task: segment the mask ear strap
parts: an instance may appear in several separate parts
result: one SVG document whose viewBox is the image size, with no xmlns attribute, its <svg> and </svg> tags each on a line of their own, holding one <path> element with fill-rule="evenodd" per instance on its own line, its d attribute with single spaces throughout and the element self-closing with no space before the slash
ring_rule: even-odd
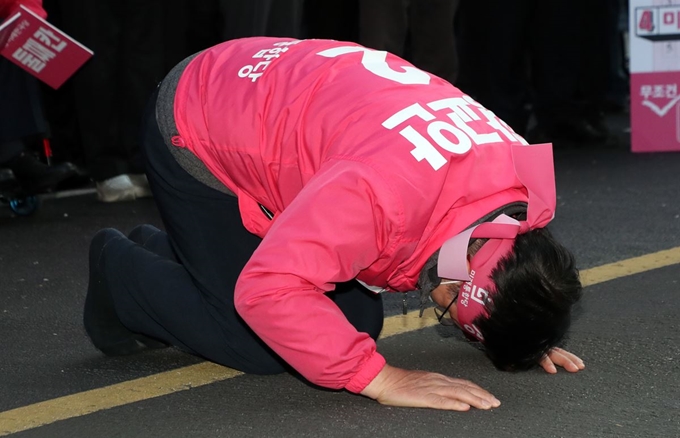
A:
<svg viewBox="0 0 680 438">
<path fill-rule="evenodd" d="M 439 277 L 454 280 L 469 281 L 469 273 L 467 267 L 467 257 L 468 245 L 472 234 L 477 226 L 468 229 L 448 240 L 444 243 L 439 252 L 437 268 Z"/>
<path fill-rule="evenodd" d="M 470 237 L 481 238 L 510 239 L 515 239 L 521 226 L 520 222 L 504 214 L 502 214 L 495 219 L 494 221 L 478 225 Z"/>
<path fill-rule="evenodd" d="M 541 228 L 548 224 L 554 217 L 556 205 L 556 196 L 554 166 L 552 144 L 539 144 L 529 146 L 513 145 L 511 150 L 516 176 L 528 192 L 528 199 L 527 222 L 530 229 Z"/>
<path fill-rule="evenodd" d="M 467 253 L 469 242 L 472 237 L 498 239 L 511 239 L 515 237 L 519 229 L 519 222 L 503 214 L 496 218 L 493 222 L 481 224 L 468 229 L 446 241 L 441 248 L 439 254 L 437 267 L 439 277 L 454 280 L 469 281 L 470 277 L 467 267 Z"/>
</svg>

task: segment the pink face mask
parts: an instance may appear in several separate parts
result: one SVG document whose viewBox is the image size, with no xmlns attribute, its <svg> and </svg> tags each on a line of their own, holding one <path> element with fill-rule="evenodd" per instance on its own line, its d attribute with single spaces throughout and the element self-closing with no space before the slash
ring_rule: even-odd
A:
<svg viewBox="0 0 680 438">
<path fill-rule="evenodd" d="M 473 322 L 480 315 L 488 315 L 485 304 L 493 299 L 494 284 L 489 276 L 502 258 L 511 252 L 516 236 L 547 225 L 554 217 L 556 201 L 552 147 L 551 143 L 531 146 L 512 145 L 512 155 L 516 176 L 528 192 L 527 221 L 518 221 L 503 214 L 493 221 L 472 227 L 446 241 L 440 249 L 438 261 L 438 277 L 447 279 L 464 281 L 457 298 L 457 309 L 458 321 L 468 337 L 483 342 L 483 336 Z M 467 249 L 471 238 L 485 238 L 489 239 L 470 261 L 470 272 L 467 263 Z"/>
</svg>

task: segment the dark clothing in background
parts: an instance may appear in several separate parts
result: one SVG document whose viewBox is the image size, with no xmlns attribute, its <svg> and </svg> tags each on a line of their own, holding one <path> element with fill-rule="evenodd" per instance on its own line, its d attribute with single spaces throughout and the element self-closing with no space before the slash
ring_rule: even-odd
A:
<svg viewBox="0 0 680 438">
<path fill-rule="evenodd" d="M 28 73 L 5 58 L 0 57 L 0 163 L 5 162 L 19 154 L 26 149 L 22 139 L 47 133 L 47 126 L 43 112 L 39 86 L 37 80 Z"/>
<path fill-rule="evenodd" d="M 581 43 L 583 66 L 580 81 L 581 87 L 579 96 L 585 107 L 586 113 L 590 118 L 597 117 L 597 113 L 615 106 L 623 107 L 627 105 L 626 98 L 629 91 L 629 86 L 624 67 L 625 50 L 623 44 L 623 37 L 620 20 L 622 15 L 621 0 L 601 0 L 588 5 L 588 13 L 583 18 L 584 39 Z"/>
<path fill-rule="evenodd" d="M 454 83 L 457 77 L 458 67 L 457 53 L 453 29 L 454 17 L 460 0 L 359 0 L 359 43 L 367 47 L 386 51 L 406 58 L 419 68 Z"/>
<path fill-rule="evenodd" d="M 164 31 L 164 72 L 166 73 L 178 63 L 190 55 L 227 40 L 238 38 L 256 36 L 275 36 L 301 38 L 303 34 L 303 0 L 202 0 L 198 2 L 186 0 L 174 0 L 166 3 L 163 9 Z"/>
<path fill-rule="evenodd" d="M 616 8 L 607 19 L 608 23 L 609 35 L 608 39 L 613 44 L 610 48 L 611 55 L 609 66 L 609 77 L 607 87 L 607 102 L 608 110 L 621 111 L 628 111 L 628 99 L 630 92 L 630 83 L 629 79 L 627 46 L 629 21 L 629 9 L 627 0 L 611 0 L 615 4 L 609 9 Z"/>
<path fill-rule="evenodd" d="M 53 142 L 65 157 L 87 165 L 94 179 L 99 181 L 125 173 L 141 173 L 142 165 L 139 150 L 139 124 L 145 103 L 156 85 L 171 68 L 188 56 L 230 38 L 263 35 L 301 37 L 303 0 L 203 0 L 199 1 L 181 0 L 118 1 L 110 0 L 43 0 L 50 21 L 93 50 L 96 54 L 83 68 L 59 90 L 45 89 L 49 118 L 52 124 Z"/>
<path fill-rule="evenodd" d="M 95 51 L 95 56 L 58 91 L 44 88 L 56 160 L 73 160 L 87 166 L 97 181 L 124 173 L 141 173 L 138 128 L 144 102 L 162 76 L 185 57 L 230 38 L 264 35 L 345 40 L 404 56 L 418 67 L 450 81 L 489 108 L 521 134 L 525 134 L 532 113 L 546 129 L 581 116 L 592 117 L 607 99 L 625 108 L 628 89 L 623 64 L 622 32 L 615 24 L 624 0 L 553 2 L 534 0 L 295 0 L 142 0 L 43 0 L 49 20 Z M 23 123 L 5 123 L 5 129 L 22 129 Z M 0 108 L 9 101 L 3 97 Z"/>
<path fill-rule="evenodd" d="M 358 19 L 359 7 L 358 0 L 304 0 L 304 38 L 329 39 L 333 39 L 341 41 L 347 41 L 358 42 L 359 36 Z"/>
<path fill-rule="evenodd" d="M 525 134 L 529 117 L 528 104 L 533 107 L 538 124 L 550 128 L 563 121 L 579 117 L 581 109 L 576 99 L 583 65 L 581 57 L 584 43 L 583 22 L 591 3 L 584 0 L 564 1 L 517 0 L 488 0 L 483 2 L 475 1 L 462 1 L 457 24 L 460 53 L 460 73 L 458 86 L 496 114 L 520 134 Z"/>
<path fill-rule="evenodd" d="M 70 163 L 62 163 L 51 166 L 46 165 L 38 156 L 32 153 L 33 143 L 42 145 L 41 138 L 47 136 L 48 127 L 44 115 L 40 89 L 37 79 L 5 58 L 0 58 L 0 167 L 2 171 L 3 189 L 8 188 L 13 192 L 11 196 L 19 194 L 19 192 L 33 194 L 43 193 L 74 176 L 77 169 Z"/>
<path fill-rule="evenodd" d="M 135 1 L 131 0 L 60 0 L 61 22 L 64 31 L 94 51 L 94 57 L 71 79 L 73 87 L 75 110 L 86 163 L 93 180 L 100 181 L 123 174 L 143 173 L 139 144 L 139 126 L 145 104 L 149 96 L 164 74 L 163 34 L 164 22 L 160 17 L 165 4 L 162 0 Z"/>
<path fill-rule="evenodd" d="M 171 7 L 167 6 L 163 8 L 164 30 L 164 73 L 168 72 L 176 65 L 190 55 L 222 42 L 221 31 L 223 20 L 219 12 L 219 0 L 204 0 L 198 1 L 174 0 L 168 3 Z"/>
<path fill-rule="evenodd" d="M 407 0 L 359 0 L 359 43 L 367 47 L 379 50 L 385 50 L 403 58 L 408 30 Z"/>
<path fill-rule="evenodd" d="M 301 32 L 303 13 L 303 0 L 219 0 L 220 12 L 223 18 L 222 37 L 223 41 L 239 38 L 255 36 L 301 37 Z"/>
</svg>

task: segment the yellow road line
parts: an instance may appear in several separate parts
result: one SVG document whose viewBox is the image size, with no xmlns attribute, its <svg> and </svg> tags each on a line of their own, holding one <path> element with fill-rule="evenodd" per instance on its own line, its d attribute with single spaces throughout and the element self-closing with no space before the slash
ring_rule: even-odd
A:
<svg viewBox="0 0 680 438">
<path fill-rule="evenodd" d="M 419 310 L 409 312 L 407 315 L 396 315 L 386 318 L 385 317 L 383 328 L 380 335 L 380 339 L 387 338 L 396 335 L 436 325 L 438 323 L 434 315 L 432 310 L 424 312 L 423 317 L 419 318 Z"/>
<path fill-rule="evenodd" d="M 669 249 L 612 263 L 581 271 L 581 279 L 584 287 L 589 286 L 624 277 L 680 263 L 680 247 Z M 383 330 L 381 334 L 381 338 L 387 337 L 435 325 L 437 322 L 431 311 L 425 313 L 422 319 L 418 317 L 419 311 L 414 311 L 406 315 L 396 315 L 385 319 Z"/>
<path fill-rule="evenodd" d="M 670 249 L 620 261 L 581 271 L 581 278 L 584 286 L 588 286 L 608 281 L 615 279 L 640 273 L 680 263 L 680 247 Z"/>
<path fill-rule="evenodd" d="M 0 436 L 6 435 L 39 427 L 59 421 L 92 413 L 201 386 L 235 377 L 244 373 L 208 362 L 194 365 L 117 384 L 46 401 L 0 413 Z M 584 286 L 589 286 L 627 276 L 680 263 L 680 247 L 596 267 L 582 271 L 581 275 Z M 426 312 L 423 318 L 418 317 L 419 310 L 415 310 L 405 315 L 396 315 L 385 319 L 381 339 L 435 325 L 436 321 L 431 312 Z"/>
<path fill-rule="evenodd" d="M 208 362 L 198 364 L 121 383 L 54 399 L 0 413 L 0 436 L 35 428 L 62 420 L 81 416 L 100 411 L 205 385 L 234 377 L 243 373 Z"/>
</svg>

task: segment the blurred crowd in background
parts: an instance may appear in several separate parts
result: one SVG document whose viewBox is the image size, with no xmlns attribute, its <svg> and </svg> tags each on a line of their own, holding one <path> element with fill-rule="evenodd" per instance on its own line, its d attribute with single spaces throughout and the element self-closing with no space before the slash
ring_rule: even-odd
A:
<svg viewBox="0 0 680 438">
<path fill-rule="evenodd" d="M 276 36 L 346 40 L 400 55 L 422 69 L 448 80 L 491 110 L 532 143 L 551 142 L 595 147 L 613 141 L 604 119 L 607 113 L 628 111 L 628 79 L 626 59 L 627 0 L 615 0 L 267 0 L 43 0 L 43 6 L 51 22 L 96 53 L 59 91 L 48 88 L 3 58 L 0 63 L 0 189 L 18 183 L 28 192 L 36 193 L 49 188 L 75 188 L 95 184 L 100 201 L 110 202 L 150 196 L 139 151 L 139 125 L 148 97 L 170 69 L 185 57 L 222 41 L 249 36 Z M 50 141 L 53 165 L 47 167 L 43 151 L 44 138 Z"/>
</svg>

